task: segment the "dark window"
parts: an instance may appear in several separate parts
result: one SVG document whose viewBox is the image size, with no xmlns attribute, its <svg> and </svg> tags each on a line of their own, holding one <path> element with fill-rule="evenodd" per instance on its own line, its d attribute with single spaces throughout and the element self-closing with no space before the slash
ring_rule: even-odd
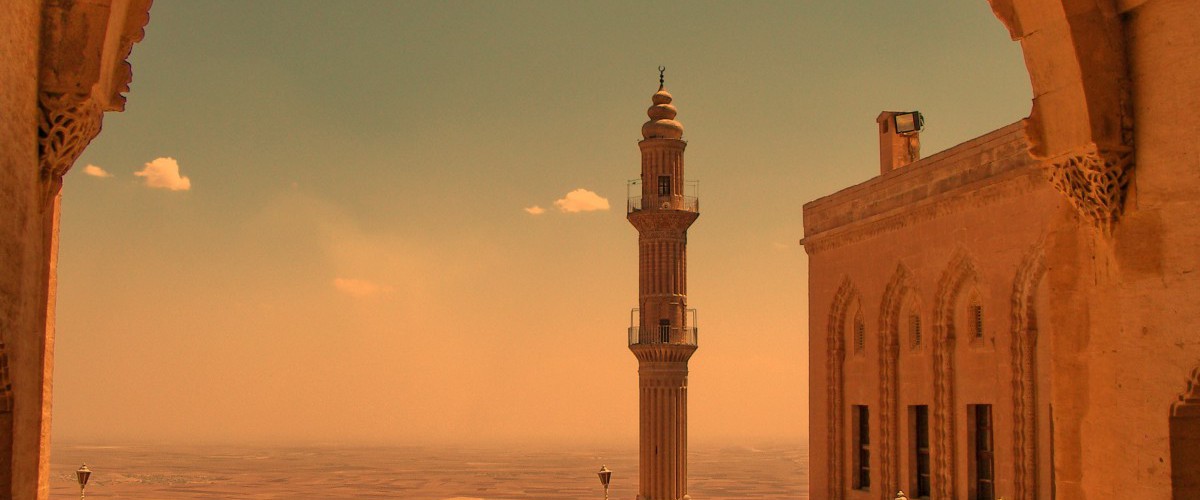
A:
<svg viewBox="0 0 1200 500">
<path fill-rule="evenodd" d="M 982 339 L 984 335 L 983 322 L 983 315 L 982 306 L 977 303 L 973 303 L 971 307 L 972 323 L 974 337 L 977 339 Z"/>
<path fill-rule="evenodd" d="M 671 176 L 658 176 L 658 193 L 660 196 L 667 195 L 671 194 Z"/>
<path fill-rule="evenodd" d="M 971 497 L 974 500 L 995 500 L 994 483 L 994 461 L 992 431 L 991 405 L 968 405 L 968 414 L 971 419 L 971 463 L 973 493 Z"/>
<path fill-rule="evenodd" d="M 927 498 L 931 495 L 930 478 L 931 465 L 930 460 L 928 405 L 917 405 L 911 407 L 911 415 L 913 443 L 913 452 L 912 459 L 914 465 L 913 469 L 915 473 L 912 498 Z"/>
<path fill-rule="evenodd" d="M 921 322 L 920 315 L 914 314 L 910 316 L 909 326 L 910 330 L 911 348 L 920 348 L 922 339 Z"/>
<path fill-rule="evenodd" d="M 853 482 L 853 488 L 859 490 L 869 490 L 870 486 L 869 413 L 868 406 L 862 405 L 855 405 L 852 412 L 854 429 Z"/>
<path fill-rule="evenodd" d="M 665 343 L 670 341 L 670 319 L 661 319 L 659 323 L 659 328 L 660 342 Z"/>
</svg>

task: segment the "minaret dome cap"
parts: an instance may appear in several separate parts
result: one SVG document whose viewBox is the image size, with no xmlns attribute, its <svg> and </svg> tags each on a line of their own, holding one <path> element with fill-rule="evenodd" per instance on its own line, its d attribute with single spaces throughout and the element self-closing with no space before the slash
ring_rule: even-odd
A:
<svg viewBox="0 0 1200 500">
<path fill-rule="evenodd" d="M 644 139 L 658 138 L 675 139 L 681 139 L 683 132 L 683 125 L 675 119 L 677 112 L 676 106 L 672 105 L 673 97 L 662 85 L 660 72 L 660 86 L 658 90 L 652 97 L 652 106 L 648 108 L 647 113 L 650 120 L 642 125 L 642 134 Z"/>
</svg>

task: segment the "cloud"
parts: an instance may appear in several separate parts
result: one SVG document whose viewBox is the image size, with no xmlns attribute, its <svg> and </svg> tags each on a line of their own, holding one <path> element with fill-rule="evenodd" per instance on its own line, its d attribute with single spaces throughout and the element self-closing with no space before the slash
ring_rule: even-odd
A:
<svg viewBox="0 0 1200 500">
<path fill-rule="evenodd" d="M 346 278 L 334 278 L 333 285 L 338 291 L 357 298 L 364 298 L 392 291 L 391 287 L 383 286 L 365 280 Z"/>
<path fill-rule="evenodd" d="M 545 213 L 545 209 L 537 205 L 532 206 L 524 208 L 522 209 L 527 213 L 533 215 L 540 215 Z"/>
<path fill-rule="evenodd" d="M 112 177 L 112 174 L 100 167 L 92 164 L 87 164 L 83 170 L 85 174 L 90 176 L 103 178 Z"/>
<path fill-rule="evenodd" d="M 610 206 L 608 200 L 588 190 L 580 188 L 567 193 L 565 197 L 554 202 L 555 206 L 562 212 L 567 213 L 575 213 L 588 211 L 609 210 Z"/>
<path fill-rule="evenodd" d="M 178 163 L 174 158 L 160 157 L 144 165 L 143 169 L 133 175 L 146 178 L 146 186 L 152 188 L 159 188 L 174 191 L 183 191 L 190 190 L 191 184 L 189 178 L 180 175 Z"/>
</svg>

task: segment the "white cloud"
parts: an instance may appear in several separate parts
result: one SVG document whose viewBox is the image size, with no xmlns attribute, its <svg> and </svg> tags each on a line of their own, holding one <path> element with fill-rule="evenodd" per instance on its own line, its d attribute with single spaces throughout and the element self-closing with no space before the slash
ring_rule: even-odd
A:
<svg viewBox="0 0 1200 500">
<path fill-rule="evenodd" d="M 189 178 L 180 175 L 178 163 L 174 158 L 160 157 L 145 165 L 141 171 L 135 172 L 135 176 L 146 177 L 146 187 L 166 189 L 173 191 L 183 191 L 190 190 L 191 184 Z"/>
<path fill-rule="evenodd" d="M 532 206 L 524 208 L 522 209 L 527 213 L 533 215 L 540 215 L 545 213 L 545 209 L 537 205 Z"/>
<path fill-rule="evenodd" d="M 92 164 L 87 164 L 83 170 L 85 174 L 90 176 L 103 178 L 112 177 L 112 174 L 100 167 Z"/>
<path fill-rule="evenodd" d="M 364 298 L 392 291 L 391 287 L 382 286 L 366 280 L 346 278 L 334 278 L 333 285 L 338 291 L 357 298 Z"/>
<path fill-rule="evenodd" d="M 567 213 L 574 213 L 588 211 L 609 210 L 610 206 L 608 200 L 591 191 L 580 188 L 567 193 L 565 197 L 554 202 L 555 206 L 562 212 Z"/>
</svg>

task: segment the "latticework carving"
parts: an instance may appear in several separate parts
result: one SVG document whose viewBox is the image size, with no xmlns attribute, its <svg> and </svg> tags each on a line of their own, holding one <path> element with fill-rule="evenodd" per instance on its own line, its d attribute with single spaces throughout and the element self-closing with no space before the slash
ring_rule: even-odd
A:
<svg viewBox="0 0 1200 500">
<path fill-rule="evenodd" d="M 1037 356 L 1038 330 L 1036 304 L 1036 292 L 1046 271 L 1042 249 L 1038 246 L 1025 258 L 1015 277 L 1012 298 L 1013 343 L 1012 341 L 1014 440 L 1014 499 L 1019 500 L 1033 500 L 1037 498 L 1038 484 L 1038 410 L 1037 383 Z"/>
<path fill-rule="evenodd" d="M 7 355 L 7 351 L 4 343 L 0 340 L 0 413 L 11 413 L 13 410 L 13 402 L 9 372 Z"/>
<path fill-rule="evenodd" d="M 879 322 L 880 330 L 880 382 L 881 394 L 880 415 L 881 473 L 883 486 L 880 490 L 883 500 L 893 500 L 887 492 L 899 490 L 899 448 L 898 379 L 900 318 L 904 297 L 908 293 L 911 273 L 901 264 L 897 269 L 885 290 L 881 306 Z"/>
<path fill-rule="evenodd" d="M 934 460 L 932 472 L 934 499 L 954 499 L 956 478 L 955 413 L 955 386 L 956 368 L 955 356 L 956 340 L 955 306 L 966 285 L 979 275 L 976 268 L 967 255 L 960 250 L 940 279 L 936 299 L 933 346 L 934 396 L 934 429 L 931 442 Z"/>
<path fill-rule="evenodd" d="M 829 430 L 827 446 L 829 489 L 827 498 L 831 500 L 842 500 L 845 483 L 844 452 L 845 448 L 844 435 L 844 395 L 843 364 L 845 357 L 845 336 L 844 327 L 849 306 L 857 296 L 857 292 L 848 278 L 844 278 L 834 296 L 827 322 L 827 407 L 829 414 Z"/>
<path fill-rule="evenodd" d="M 1126 193 L 1133 168 L 1133 153 L 1129 148 L 1099 149 L 1094 144 L 1077 152 L 1069 154 L 1048 163 L 1050 180 L 1053 186 L 1067 197 L 1069 201 L 1083 217 L 1105 232 L 1110 231 L 1122 213 Z"/>
<path fill-rule="evenodd" d="M 39 162 L 44 190 L 43 197 L 43 210 L 60 190 L 63 177 L 82 153 L 85 148 L 100 132 L 103 112 L 101 106 L 87 96 L 46 92 L 39 94 Z"/>
</svg>

